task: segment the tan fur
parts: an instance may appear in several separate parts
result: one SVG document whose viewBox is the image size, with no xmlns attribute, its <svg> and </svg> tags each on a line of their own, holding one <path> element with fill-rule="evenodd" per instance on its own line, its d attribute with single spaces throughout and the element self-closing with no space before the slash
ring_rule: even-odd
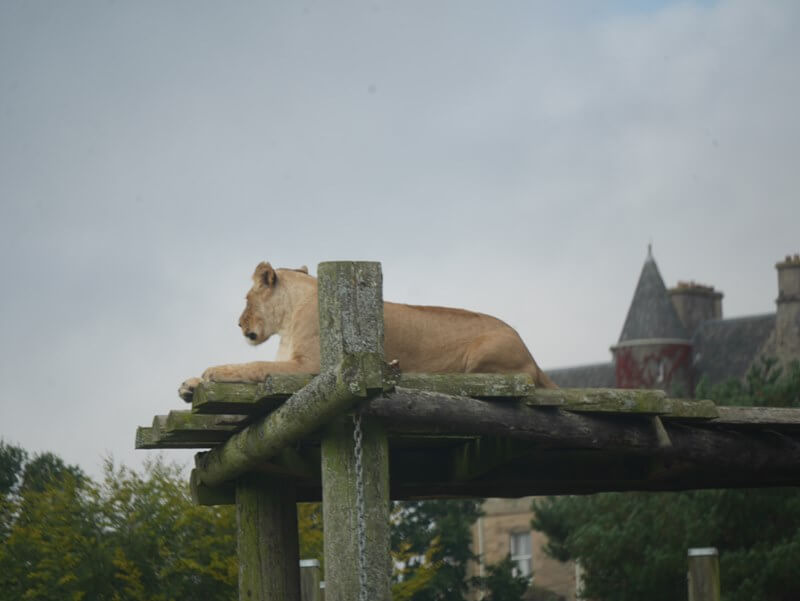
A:
<svg viewBox="0 0 800 601">
<path fill-rule="evenodd" d="M 516 331 L 508 325 L 494 317 L 461 309 L 408 305 L 386 302 L 384 306 L 385 338 L 384 348 L 386 361 L 398 361 L 400 369 L 407 372 L 445 373 L 458 372 L 530 373 L 538 387 L 555 388 L 553 382 L 541 371 Z M 247 302 L 239 323 L 244 335 L 256 346 L 277 333 L 281 339 L 276 361 L 226 365 L 208 368 L 201 379 L 215 381 L 262 381 L 271 373 L 301 372 L 316 373 L 320 368 L 316 278 L 308 275 L 307 270 L 275 269 L 268 263 L 260 263 L 253 274 L 253 286 L 247 294 Z M 180 397 L 190 400 L 199 379 L 193 378 L 183 383 L 179 391 Z"/>
</svg>

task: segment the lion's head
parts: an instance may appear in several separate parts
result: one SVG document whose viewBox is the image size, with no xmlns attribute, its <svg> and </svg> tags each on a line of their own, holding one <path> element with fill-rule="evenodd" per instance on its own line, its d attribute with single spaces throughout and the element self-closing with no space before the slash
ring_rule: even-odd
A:
<svg viewBox="0 0 800 601">
<path fill-rule="evenodd" d="M 278 283 L 277 273 L 268 262 L 261 262 L 256 268 L 252 277 L 253 284 L 246 296 L 246 306 L 239 319 L 239 326 L 242 330 L 243 334 L 251 344 L 256 345 L 263 343 L 276 333 L 279 325 L 281 311 L 275 311 L 280 308 L 275 306 L 275 293 Z"/>
<path fill-rule="evenodd" d="M 269 262 L 261 262 L 256 268 L 252 276 L 253 284 L 246 296 L 246 306 L 239 319 L 239 326 L 242 330 L 243 334 L 251 344 L 256 345 L 261 344 L 278 332 L 287 315 L 289 298 L 281 288 L 283 284 L 276 271 Z M 294 270 L 282 270 L 283 275 L 287 272 L 296 271 L 307 274 L 309 270 L 304 266 Z"/>
</svg>

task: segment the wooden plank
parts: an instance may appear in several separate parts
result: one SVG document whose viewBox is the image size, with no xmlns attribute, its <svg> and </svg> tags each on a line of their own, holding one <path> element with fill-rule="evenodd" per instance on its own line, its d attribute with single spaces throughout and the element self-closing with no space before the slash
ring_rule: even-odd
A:
<svg viewBox="0 0 800 601">
<path fill-rule="evenodd" d="M 192 411 L 196 413 L 239 413 L 247 415 L 255 413 L 265 413 L 275 409 L 293 394 L 309 384 L 316 374 L 272 374 L 262 383 L 201 382 L 195 390 L 192 403 Z"/>
<path fill-rule="evenodd" d="M 763 428 L 790 429 L 800 428 L 800 408 L 749 407 L 720 406 L 718 409 L 719 417 L 711 421 L 712 424 L 724 426 L 738 426 Z"/>
<path fill-rule="evenodd" d="M 525 397 L 525 402 L 531 406 L 547 406 L 558 407 L 572 411 L 661 415 L 671 417 L 706 419 L 717 417 L 718 413 L 714 401 L 702 400 L 667 398 L 666 393 L 659 390 L 615 389 L 593 389 L 576 388 L 572 389 L 539 389 Z"/>
<path fill-rule="evenodd" d="M 362 421 L 361 474 L 357 470 L 352 418 L 340 417 L 329 422 L 322 440 L 322 476 L 326 601 L 347 601 L 364 598 L 374 601 L 391 601 L 391 584 L 389 474 L 388 438 L 380 423 L 367 419 Z M 321 366 L 328 369 L 352 356 L 362 357 L 362 376 L 368 390 L 378 393 L 384 389 L 382 277 L 379 263 L 320 263 L 318 272 Z M 356 493 L 359 480 L 363 483 L 364 514 L 360 519 Z M 364 548 L 360 550 L 359 525 L 365 530 Z"/>
<path fill-rule="evenodd" d="M 266 413 L 273 410 L 289 397 L 310 383 L 316 374 L 275 374 L 268 377 L 264 383 L 203 382 L 198 385 L 193 398 L 192 409 L 194 413 L 209 414 L 224 413 L 249 415 Z M 433 374 L 401 373 L 391 375 L 384 385 L 427 390 L 456 395 L 484 398 L 500 398 L 525 396 L 535 389 L 530 374 Z"/>
<path fill-rule="evenodd" d="M 225 441 L 239 426 L 242 420 L 242 416 L 219 415 L 196 415 L 188 411 L 171 411 L 166 417 L 160 431 L 162 440 L 173 441 L 195 441 L 217 443 Z"/>
<path fill-rule="evenodd" d="M 147 439 L 140 440 L 137 433 L 137 448 L 207 448 L 215 446 L 226 440 L 237 427 L 239 416 L 204 416 L 194 415 L 187 411 L 173 411 L 166 415 L 155 416 L 151 427 L 146 430 Z"/>
<path fill-rule="evenodd" d="M 218 442 L 206 442 L 194 440 L 188 440 L 184 441 L 178 440 L 165 440 L 157 437 L 152 427 L 137 427 L 135 448 L 144 450 L 165 449 L 205 449 L 212 448 L 221 443 Z"/>
<path fill-rule="evenodd" d="M 300 601 L 299 547 L 296 499 L 293 485 L 289 482 L 277 480 L 270 485 L 261 479 L 245 476 L 238 479 L 236 485 L 237 531 L 237 552 L 239 563 L 239 600 L 244 601 Z"/>
<path fill-rule="evenodd" d="M 401 373 L 396 378 L 396 386 L 412 389 L 417 389 L 459 396 L 487 398 L 521 397 L 531 394 L 535 389 L 532 377 L 527 373 L 505 374 L 491 374 L 479 373 L 457 374 L 439 374 Z"/>
</svg>

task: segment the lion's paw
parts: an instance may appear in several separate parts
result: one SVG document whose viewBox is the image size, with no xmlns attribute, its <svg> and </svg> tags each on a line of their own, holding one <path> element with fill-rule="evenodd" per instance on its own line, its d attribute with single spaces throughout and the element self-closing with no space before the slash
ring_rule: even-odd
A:
<svg viewBox="0 0 800 601">
<path fill-rule="evenodd" d="M 192 402 L 194 392 L 196 388 L 202 381 L 200 378 L 193 377 L 195 378 L 190 378 L 183 382 L 179 388 L 178 393 L 183 400 L 187 402 Z"/>
</svg>

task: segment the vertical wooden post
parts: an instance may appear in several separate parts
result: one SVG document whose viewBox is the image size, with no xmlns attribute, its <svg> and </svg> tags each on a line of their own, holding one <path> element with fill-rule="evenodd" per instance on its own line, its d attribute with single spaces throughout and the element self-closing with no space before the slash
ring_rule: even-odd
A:
<svg viewBox="0 0 800 601">
<path fill-rule="evenodd" d="M 391 560 L 390 556 L 388 444 L 386 435 L 378 423 L 363 419 L 362 455 L 366 532 L 365 566 L 360 566 L 357 531 L 356 479 L 352 417 L 347 416 L 331 422 L 322 440 L 322 476 L 325 562 L 325 601 L 356 601 L 359 597 L 359 572 L 364 569 L 367 576 L 367 598 L 371 601 L 391 601 Z M 383 343 L 383 320 L 382 277 L 379 263 L 320 263 L 318 270 L 321 363 L 323 371 L 347 360 L 359 365 L 359 386 L 369 393 L 382 389 Z"/>
<path fill-rule="evenodd" d="M 694 548 L 688 550 L 688 595 L 689 601 L 720 601 L 720 582 L 718 553 L 716 548 Z"/>
<path fill-rule="evenodd" d="M 320 564 L 318 560 L 314 559 L 307 559 L 305 560 L 300 560 L 300 577 L 301 601 L 321 601 L 320 578 Z"/>
<path fill-rule="evenodd" d="M 236 485 L 237 531 L 237 550 L 239 561 L 239 601 L 300 601 L 299 568 L 299 550 L 296 499 L 294 488 L 290 483 L 276 479 L 272 480 L 258 479 L 246 475 L 239 478 Z"/>
</svg>

